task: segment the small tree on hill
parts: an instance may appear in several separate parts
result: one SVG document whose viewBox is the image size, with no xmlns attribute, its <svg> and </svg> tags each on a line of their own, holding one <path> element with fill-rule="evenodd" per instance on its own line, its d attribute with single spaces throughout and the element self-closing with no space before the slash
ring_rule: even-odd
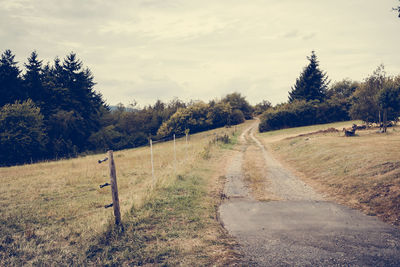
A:
<svg viewBox="0 0 400 267">
<path fill-rule="evenodd" d="M 319 63 L 316 56 L 314 51 L 312 51 L 311 56 L 307 58 L 310 62 L 303 70 L 299 78 L 296 79 L 296 84 L 292 87 L 292 91 L 289 94 L 289 102 L 293 102 L 295 100 L 304 100 L 308 101 L 313 100 L 318 100 L 322 102 L 326 97 L 326 93 L 329 82 L 326 73 L 322 72 L 319 68 Z"/>
</svg>

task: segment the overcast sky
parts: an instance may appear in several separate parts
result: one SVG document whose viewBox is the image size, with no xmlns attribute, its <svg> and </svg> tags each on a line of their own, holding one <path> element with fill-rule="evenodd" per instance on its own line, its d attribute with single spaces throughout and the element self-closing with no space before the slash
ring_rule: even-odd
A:
<svg viewBox="0 0 400 267">
<path fill-rule="evenodd" d="M 400 3 L 395 0 L 187 0 L 10 0 L 0 0 L 0 50 L 11 49 L 21 65 L 34 49 L 45 62 L 52 61 L 57 56 L 63 58 L 72 50 L 94 74 L 97 84 L 95 89 L 102 93 L 108 104 L 139 102 L 141 106 L 152 103 L 159 99 L 167 101 L 177 97 L 183 100 L 198 99 L 207 101 L 235 91 L 242 93 L 253 105 L 264 99 L 276 104 L 287 100 L 288 92 L 303 68 L 308 62 L 306 58 L 315 49 L 322 70 L 326 71 L 332 81 L 337 81 L 347 77 L 356 80 L 362 80 L 380 64 L 384 64 L 388 73 L 395 75 L 400 74 L 400 19 L 391 9 Z"/>
</svg>

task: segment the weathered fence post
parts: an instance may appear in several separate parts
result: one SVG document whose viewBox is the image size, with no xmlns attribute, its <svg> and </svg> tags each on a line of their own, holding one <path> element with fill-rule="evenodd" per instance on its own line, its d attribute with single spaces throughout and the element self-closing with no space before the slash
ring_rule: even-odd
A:
<svg viewBox="0 0 400 267">
<path fill-rule="evenodd" d="M 188 139 L 189 129 L 185 129 L 185 136 L 186 134 L 185 139 L 185 151 L 186 161 L 188 158 Z"/>
<path fill-rule="evenodd" d="M 111 183 L 112 201 L 112 205 L 114 210 L 115 222 L 116 226 L 121 224 L 121 217 L 119 201 L 118 190 L 117 182 L 116 171 L 115 165 L 113 157 L 113 151 L 109 149 L 108 154 L 109 161 L 110 179 Z"/>
<path fill-rule="evenodd" d="M 151 160 L 151 164 L 152 174 L 152 178 L 153 186 L 155 185 L 155 181 L 154 168 L 153 154 L 152 139 L 150 139 L 150 144 Z"/>
<path fill-rule="evenodd" d="M 174 133 L 173 137 L 174 151 L 174 171 L 176 175 L 176 166 L 177 162 L 176 155 L 176 138 Z"/>
</svg>

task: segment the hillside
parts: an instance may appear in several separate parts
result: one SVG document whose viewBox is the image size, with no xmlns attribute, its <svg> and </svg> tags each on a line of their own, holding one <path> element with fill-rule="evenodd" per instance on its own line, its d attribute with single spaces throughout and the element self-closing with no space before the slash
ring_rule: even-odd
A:
<svg viewBox="0 0 400 267">
<path fill-rule="evenodd" d="M 104 154 L 87 156 L 74 159 L 3 168 L 0 168 L 1 195 L 0 218 L 0 265 L 42 265 L 121 264 L 126 261 L 137 265 L 161 262 L 173 265 L 185 259 L 186 264 L 219 262 L 223 266 L 236 258 L 230 247 L 231 242 L 215 218 L 223 181 L 220 171 L 231 146 L 215 142 L 218 136 L 228 135 L 233 144 L 243 125 L 235 128 L 223 128 L 190 136 L 187 145 L 184 138 L 176 140 L 176 166 L 174 162 L 173 142 L 158 143 L 154 145 L 154 171 L 156 182 L 153 187 L 149 147 L 114 152 L 123 221 L 125 232 L 117 232 L 113 227 L 112 209 L 105 209 L 104 205 L 111 203 L 110 187 L 100 189 L 99 185 L 109 181 L 107 164 L 98 164 L 97 160 L 105 158 Z"/>
<path fill-rule="evenodd" d="M 0 168 L 1 195 L 0 218 L 0 265 L 108 265 L 130 263 L 136 265 L 154 264 L 215 265 L 220 266 L 233 264 L 241 261 L 242 255 L 234 249 L 237 244 L 224 230 L 217 219 L 217 210 L 221 202 L 227 164 L 238 151 L 236 144 L 238 135 L 254 121 L 250 121 L 233 128 L 223 128 L 192 135 L 187 145 L 184 138 L 178 139 L 176 146 L 178 163 L 174 164 L 173 142 L 155 143 L 154 148 L 154 170 L 156 182 L 153 187 L 149 147 L 118 151 L 114 155 L 116 165 L 124 231 L 114 228 L 112 210 L 103 207 L 112 202 L 109 187 L 100 189 L 99 185 L 109 181 L 107 164 L 98 164 L 97 160 L 104 158 L 105 154 L 14 167 Z M 400 130 L 397 126 L 389 129 L 387 134 L 378 134 L 375 129 L 358 131 L 356 137 L 346 138 L 341 131 L 323 131 L 333 127 L 339 129 L 350 126 L 355 121 L 295 128 L 255 134 L 274 156 L 301 179 L 327 198 L 362 211 L 370 215 L 376 215 L 385 221 L 399 225 L 399 176 L 398 151 L 400 140 Z M 267 174 L 269 168 L 262 159 L 261 152 L 247 134 L 244 138 L 249 146 L 244 152 L 242 170 L 247 186 L 256 200 L 267 202 L 279 200 L 270 190 Z M 223 143 L 225 133 L 229 138 L 229 143 Z"/>
</svg>

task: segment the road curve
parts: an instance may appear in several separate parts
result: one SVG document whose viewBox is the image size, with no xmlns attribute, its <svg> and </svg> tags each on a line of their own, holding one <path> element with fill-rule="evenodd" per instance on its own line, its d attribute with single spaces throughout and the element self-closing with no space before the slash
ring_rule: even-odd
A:
<svg viewBox="0 0 400 267">
<path fill-rule="evenodd" d="M 223 225 L 237 240 L 246 265 L 255 266 L 400 266 L 400 230 L 380 221 L 375 217 L 367 216 L 359 212 L 325 200 L 310 187 L 296 177 L 275 160 L 256 138 L 252 132 L 259 124 L 255 123 L 242 134 L 240 140 L 241 144 L 239 151 L 235 151 L 231 161 L 226 170 L 227 181 L 225 185 L 225 194 L 228 198 L 219 208 L 219 216 Z M 241 169 L 244 152 L 248 144 L 244 137 L 248 133 L 260 148 L 267 166 L 269 183 L 274 194 L 280 197 L 281 201 L 261 202 L 257 201 L 252 198 L 250 191 L 245 185 Z"/>
</svg>

